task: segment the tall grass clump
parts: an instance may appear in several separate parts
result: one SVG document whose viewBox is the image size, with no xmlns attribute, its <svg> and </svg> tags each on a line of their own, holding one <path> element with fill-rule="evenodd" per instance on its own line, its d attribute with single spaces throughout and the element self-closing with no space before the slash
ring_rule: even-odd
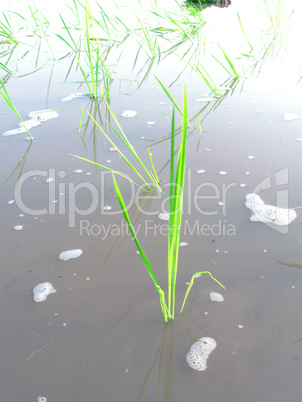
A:
<svg viewBox="0 0 302 402">
<path fill-rule="evenodd" d="M 182 128 L 181 144 L 180 144 L 176 166 L 174 166 L 175 125 L 175 108 L 173 108 L 171 131 L 171 151 L 170 174 L 169 209 L 169 222 L 168 251 L 167 276 L 168 276 L 168 288 L 167 299 L 163 290 L 159 284 L 156 275 L 150 262 L 142 248 L 138 240 L 126 209 L 124 201 L 114 174 L 113 178 L 115 189 L 120 206 L 141 257 L 158 293 L 163 316 L 165 321 L 173 320 L 175 315 L 175 302 L 176 296 L 175 291 L 176 287 L 178 263 L 180 233 L 182 218 L 183 196 L 186 166 L 187 121 L 187 109 L 186 86 L 184 89 L 184 103 L 182 115 L 183 119 Z M 208 271 L 193 274 L 191 282 L 187 290 L 181 311 L 182 311 L 195 277 L 199 274 L 208 273 L 218 283 L 222 286 Z"/>
</svg>

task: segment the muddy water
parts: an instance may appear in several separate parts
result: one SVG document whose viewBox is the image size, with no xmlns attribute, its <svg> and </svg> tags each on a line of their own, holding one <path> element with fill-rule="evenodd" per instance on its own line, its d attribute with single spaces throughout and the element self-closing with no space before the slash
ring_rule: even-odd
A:
<svg viewBox="0 0 302 402">
<path fill-rule="evenodd" d="M 257 191 L 266 204 L 290 208 L 302 206 L 301 167 L 302 95 L 294 54 L 290 53 L 291 74 L 286 74 L 288 61 L 267 60 L 258 76 L 226 83 L 225 98 L 206 102 L 195 102 L 203 97 L 213 97 L 209 90 L 197 75 L 185 71 L 169 90 L 178 103 L 182 104 L 183 83 L 187 83 L 189 119 L 194 129 L 188 128 L 187 165 L 182 240 L 188 243 L 180 252 L 176 306 L 180 308 L 189 280 L 195 272 L 208 270 L 226 286 L 225 291 L 206 276 L 196 279 L 182 315 L 177 314 L 173 324 L 164 325 L 156 292 L 122 220 L 110 175 L 71 154 L 94 160 L 131 175 L 131 171 L 100 132 L 85 117 L 80 135 L 78 128 L 83 105 L 108 130 L 108 111 L 103 100 L 92 103 L 86 98 L 64 103 L 60 100 L 73 92 L 85 92 L 74 81 L 82 78 L 73 71 L 68 83 L 64 80 L 71 61 L 64 60 L 54 65 L 50 63 L 34 74 L 15 79 L 34 64 L 34 59 L 18 63 L 19 72 L 8 81 L 7 88 L 23 119 L 30 111 L 48 108 L 58 111 L 59 117 L 32 129 L 35 140 L 31 145 L 24 135 L 1 137 L 1 363 L 1 401 L 36 401 L 40 395 L 50 401 L 249 401 L 298 401 L 301 394 L 301 235 L 301 209 L 296 209 L 297 219 L 287 227 L 270 227 L 262 223 L 249 221 L 251 211 L 244 206 L 246 194 Z M 163 194 L 149 193 L 138 208 L 132 197 L 139 194 L 123 179 L 118 180 L 141 243 L 155 270 L 160 283 L 165 289 L 167 237 L 164 224 L 157 216 L 167 205 L 169 169 L 169 140 L 171 103 L 155 80 L 154 74 L 167 86 L 178 77 L 182 66 L 171 56 L 154 67 L 147 80 L 138 67 L 132 68 L 136 50 L 129 47 L 119 62 L 110 91 L 110 104 L 128 137 L 148 166 L 147 147 L 151 150 L 164 189 Z M 201 337 L 215 338 L 217 346 L 208 359 L 206 372 L 196 372 L 189 367 L 185 357 L 192 344 Z M 243 19 L 245 7 L 234 1 L 232 7 L 224 10 L 209 8 L 205 14 L 211 31 L 217 36 L 213 22 L 218 19 L 220 33 L 234 24 L 238 8 Z M 17 127 L 18 120 L 1 100 L 1 133 Z M 49 281 L 57 292 L 37 304 L 33 298 L 34 286 Z M 83 255 L 67 261 L 59 260 L 59 253 L 73 249 L 83 249 Z M 220 303 L 212 302 L 209 295 L 212 291 L 221 293 L 226 301 Z M 215 77 L 220 85 L 227 79 L 222 69 L 215 67 Z M 137 116 L 125 119 L 120 116 L 126 110 L 136 110 Z M 231 55 L 239 44 L 234 38 L 226 49 Z M 285 113 L 300 115 L 296 120 L 283 120 Z M 201 118 L 203 134 L 199 131 L 197 116 Z M 22 230 L 14 230 L 16 225 L 23 225 Z M 254 14 L 260 14 L 255 4 Z"/>
</svg>

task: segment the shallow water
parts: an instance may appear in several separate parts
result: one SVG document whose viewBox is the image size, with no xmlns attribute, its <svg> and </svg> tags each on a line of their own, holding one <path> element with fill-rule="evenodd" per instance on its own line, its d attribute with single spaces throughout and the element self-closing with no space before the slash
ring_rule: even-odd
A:
<svg viewBox="0 0 302 402">
<path fill-rule="evenodd" d="M 290 225 L 277 227 L 250 221 L 250 211 L 244 206 L 247 193 L 258 192 L 265 204 L 288 208 L 302 207 L 301 163 L 302 93 L 295 43 L 300 3 L 295 2 L 296 10 L 288 36 L 287 52 L 267 59 L 260 70 L 239 80 L 231 79 L 217 63 L 211 64 L 216 82 L 225 88 L 223 98 L 200 102 L 195 100 L 214 96 L 199 76 L 184 68 L 175 54 L 152 64 L 149 74 L 143 53 L 134 67 L 137 45 L 128 45 L 118 61 L 120 49 L 109 56 L 114 78 L 110 88 L 110 105 L 127 136 L 148 167 L 148 146 L 164 190 L 162 196 L 148 194 L 139 207 L 135 204 L 133 187 L 121 178 L 119 183 L 143 248 L 155 269 L 160 284 L 165 288 L 166 280 L 167 223 L 157 217 L 167 209 L 169 170 L 170 120 L 172 104 L 155 79 L 155 74 L 169 90 L 178 104 L 182 106 L 183 84 L 187 83 L 188 115 L 193 129 L 188 127 L 187 162 L 182 235 L 180 241 L 188 244 L 180 249 L 177 292 L 177 306 L 179 310 L 192 274 L 209 270 L 227 289 L 222 289 L 206 275 L 196 279 L 182 315 L 177 314 L 174 322 L 164 325 L 156 292 L 122 218 L 110 174 L 72 155 L 94 160 L 131 175 L 131 170 L 100 131 L 87 118 L 86 111 L 90 112 L 115 142 L 117 138 L 105 121 L 109 119 L 105 101 L 77 98 L 65 103 L 61 100 L 73 93 L 87 92 L 85 86 L 74 82 L 83 78 L 73 69 L 66 83 L 65 78 L 71 62 L 69 58 L 54 63 L 47 61 L 44 67 L 31 75 L 19 76 L 34 70 L 35 58 L 31 54 L 17 62 L 18 70 L 5 84 L 23 119 L 34 110 L 50 109 L 58 112 L 59 117 L 31 129 L 35 142 L 29 143 L 26 134 L 0 138 L 1 166 L 1 355 L 2 366 L 1 401 L 35 401 L 41 395 L 49 401 L 198 401 L 299 401 L 301 393 L 301 209 L 295 209 L 297 217 Z M 239 34 L 237 15 L 238 9 L 249 41 L 256 43 L 266 23 L 261 18 L 260 1 L 247 8 L 247 2 L 234 1 L 228 9 L 209 8 L 204 12 L 207 23 L 206 61 L 218 41 L 230 57 L 248 51 L 247 43 Z M 187 365 L 186 356 L 192 344 L 202 337 L 214 338 L 218 345 L 208 357 L 206 371 L 196 372 Z M 17 127 L 19 120 L 0 99 L 1 133 Z M 39 304 L 33 300 L 33 290 L 39 283 L 50 282 L 57 291 Z M 63 261 L 58 258 L 63 250 L 83 249 L 81 257 Z M 212 303 L 210 292 L 219 292 L 226 300 L 222 303 Z M 125 109 L 138 112 L 133 118 L 121 118 Z M 80 135 L 78 131 L 83 103 L 85 114 Z M 293 120 L 284 120 L 285 112 L 301 116 Z M 201 136 L 198 121 L 199 115 L 203 132 Z M 118 143 L 122 150 L 129 154 L 122 143 Z"/>
</svg>

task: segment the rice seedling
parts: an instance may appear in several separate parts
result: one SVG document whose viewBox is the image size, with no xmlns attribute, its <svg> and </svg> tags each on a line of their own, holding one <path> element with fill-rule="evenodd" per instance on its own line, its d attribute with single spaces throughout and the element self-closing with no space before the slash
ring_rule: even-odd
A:
<svg viewBox="0 0 302 402">
<path fill-rule="evenodd" d="M 131 222 L 122 196 L 120 191 L 114 173 L 113 180 L 118 200 L 125 219 L 130 230 L 140 255 L 159 295 L 160 304 L 165 322 L 169 320 L 173 320 L 175 315 L 175 294 L 177 275 L 180 233 L 182 217 L 183 195 L 186 161 L 187 120 L 187 111 L 186 86 L 184 89 L 184 103 L 182 115 L 183 116 L 181 145 L 180 143 L 177 163 L 175 172 L 174 164 L 175 128 L 175 108 L 173 108 L 171 132 L 171 149 L 170 172 L 169 212 L 168 259 L 167 263 L 168 285 L 168 295 L 166 300 L 164 291 L 159 284 L 154 271 L 150 262 L 143 250 L 138 240 Z M 193 284 L 194 277 L 200 273 L 194 274 L 186 294 L 181 311 L 182 311 L 189 292 Z M 218 284 L 222 285 L 210 274 L 211 278 L 215 280 Z"/>
<path fill-rule="evenodd" d="M 234 77 L 239 78 L 239 75 L 230 59 L 227 55 L 226 53 L 220 45 L 217 46 L 221 49 L 225 58 L 227 62 L 233 73 L 233 74 L 229 71 L 227 67 L 221 62 L 213 55 L 212 57 L 225 69 L 230 76 L 236 76 Z"/>
<path fill-rule="evenodd" d="M 20 115 L 15 106 L 8 93 L 4 83 L 0 77 L 0 82 L 3 92 L 0 91 L 0 95 L 6 103 L 18 118 L 22 124 L 29 136 L 31 141 L 33 141 L 33 138 L 30 133 L 28 129 L 24 123 Z"/>
<path fill-rule="evenodd" d="M 8 44 L 12 43 L 16 44 L 19 42 L 18 41 L 15 37 L 13 29 L 9 20 L 6 14 L 2 11 L 2 15 L 5 22 L 0 21 L 0 30 L 1 44 L 8 43 Z"/>
<path fill-rule="evenodd" d="M 40 10 L 36 8 L 35 3 L 33 3 L 35 7 L 34 11 L 30 5 L 28 6 L 36 28 L 34 32 L 40 39 L 45 38 L 47 44 L 53 59 L 55 59 L 55 57 L 49 41 L 48 39 L 47 32 L 48 29 L 50 24 L 43 14 Z"/>
</svg>

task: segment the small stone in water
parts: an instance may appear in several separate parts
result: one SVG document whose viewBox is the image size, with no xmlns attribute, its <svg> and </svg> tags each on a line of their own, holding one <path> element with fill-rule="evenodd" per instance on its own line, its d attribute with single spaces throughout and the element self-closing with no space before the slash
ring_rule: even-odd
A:
<svg viewBox="0 0 302 402">
<path fill-rule="evenodd" d="M 130 118 L 136 116 L 137 112 L 132 110 L 126 110 L 120 115 L 125 118 Z"/>
<path fill-rule="evenodd" d="M 66 261 L 70 259 L 79 257 L 84 252 L 80 249 L 75 249 L 73 250 L 68 250 L 61 253 L 60 252 L 59 258 L 64 261 Z"/>
</svg>

